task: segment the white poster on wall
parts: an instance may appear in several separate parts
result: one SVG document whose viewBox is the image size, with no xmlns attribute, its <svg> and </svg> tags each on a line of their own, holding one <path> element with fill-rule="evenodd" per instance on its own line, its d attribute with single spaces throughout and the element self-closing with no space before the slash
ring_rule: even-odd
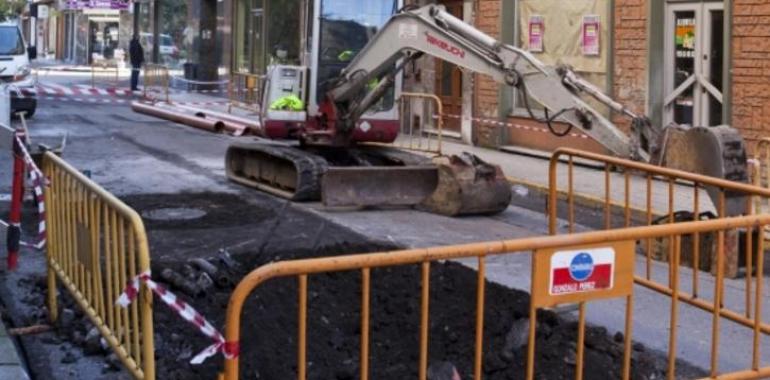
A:
<svg viewBox="0 0 770 380">
<path fill-rule="evenodd" d="M 583 15 L 581 33 L 582 53 L 586 56 L 600 56 L 600 15 Z"/>
<path fill-rule="evenodd" d="M 530 52 L 543 52 L 544 48 L 544 28 L 545 30 L 544 20 L 543 16 L 539 15 L 531 15 L 529 19 L 529 45 L 528 47 Z"/>
<path fill-rule="evenodd" d="M 49 7 L 46 5 L 40 4 L 39 6 L 38 4 L 37 17 L 40 19 L 45 19 L 49 17 Z"/>
</svg>

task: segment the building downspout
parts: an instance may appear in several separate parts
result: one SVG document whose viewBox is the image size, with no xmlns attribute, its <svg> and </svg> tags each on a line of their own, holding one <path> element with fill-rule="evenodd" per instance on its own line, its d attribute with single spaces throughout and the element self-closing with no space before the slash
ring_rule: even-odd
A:
<svg viewBox="0 0 770 380">
<path fill-rule="evenodd" d="M 466 70 L 462 70 L 462 87 L 461 126 L 461 138 L 462 142 L 469 145 L 473 145 L 473 125 L 472 121 L 473 115 L 473 109 L 474 87 L 473 79 L 474 75 Z M 471 25 L 474 24 L 474 0 L 465 0 L 463 3 L 463 21 Z"/>
<path fill-rule="evenodd" d="M 724 60 L 723 65 L 724 69 L 723 74 L 723 118 L 722 123 L 728 125 L 733 125 L 732 120 L 732 111 L 733 107 L 732 100 L 733 54 L 732 50 L 733 42 L 733 37 L 732 32 L 733 26 L 734 4 L 734 0 L 725 0 L 724 5 Z"/>
<path fill-rule="evenodd" d="M 500 23 L 500 40 L 503 44 L 516 45 L 516 30 L 517 4 L 516 0 L 501 0 Z M 507 121 L 509 117 L 513 112 L 514 94 L 514 89 L 506 85 L 498 85 L 498 119 L 501 121 Z M 498 146 L 507 145 L 509 139 L 507 128 L 501 128 L 498 137 Z"/>
</svg>

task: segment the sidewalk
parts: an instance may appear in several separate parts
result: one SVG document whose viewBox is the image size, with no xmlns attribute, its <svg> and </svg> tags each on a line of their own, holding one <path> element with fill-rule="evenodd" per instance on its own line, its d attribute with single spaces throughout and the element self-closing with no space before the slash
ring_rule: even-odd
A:
<svg viewBox="0 0 770 380">
<path fill-rule="evenodd" d="M 0 322 L 0 379 L 16 379 L 21 380 L 29 378 L 23 367 L 22 362 L 12 338 L 8 334 L 4 325 Z"/>
</svg>

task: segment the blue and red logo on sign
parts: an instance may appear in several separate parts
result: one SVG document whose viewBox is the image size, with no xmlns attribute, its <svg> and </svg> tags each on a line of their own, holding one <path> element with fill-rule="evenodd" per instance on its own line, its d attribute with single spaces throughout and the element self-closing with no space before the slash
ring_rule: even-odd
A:
<svg viewBox="0 0 770 380">
<path fill-rule="evenodd" d="M 569 268 L 569 272 L 572 279 L 576 281 L 585 281 L 590 277 L 594 270 L 594 266 L 593 259 L 590 254 L 584 252 L 580 253 L 573 258 Z"/>
<path fill-rule="evenodd" d="M 550 295 L 560 295 L 610 289 L 613 284 L 614 262 L 614 250 L 606 248 L 589 250 L 557 252 L 551 258 L 551 278 Z"/>
</svg>

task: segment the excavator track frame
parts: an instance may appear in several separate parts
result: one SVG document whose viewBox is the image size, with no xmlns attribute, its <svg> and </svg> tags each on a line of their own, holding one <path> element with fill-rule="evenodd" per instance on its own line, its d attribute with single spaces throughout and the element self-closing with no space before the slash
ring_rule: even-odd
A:
<svg viewBox="0 0 770 380">
<path fill-rule="evenodd" d="M 310 201 L 320 199 L 321 193 L 320 183 L 322 175 L 328 170 L 328 163 L 321 157 L 293 146 L 261 142 L 235 143 L 228 148 L 226 155 L 226 172 L 229 179 L 240 184 L 267 192 L 276 196 L 294 201 Z"/>
</svg>

